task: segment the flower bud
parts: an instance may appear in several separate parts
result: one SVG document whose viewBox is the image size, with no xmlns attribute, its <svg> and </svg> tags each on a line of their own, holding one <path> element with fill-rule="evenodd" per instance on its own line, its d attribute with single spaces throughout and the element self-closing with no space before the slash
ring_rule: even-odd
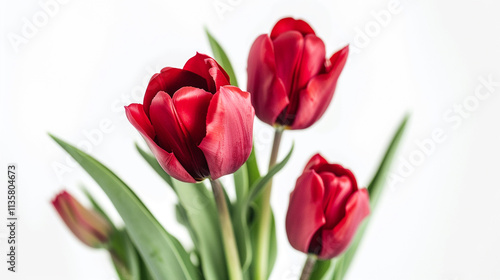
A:
<svg viewBox="0 0 500 280">
<path fill-rule="evenodd" d="M 103 247 L 107 243 L 112 230 L 110 223 L 106 219 L 96 212 L 90 209 L 84 207 L 73 197 L 67 191 L 61 191 L 51 202 L 67 226 L 80 241 L 89 246 L 95 248 Z"/>
</svg>

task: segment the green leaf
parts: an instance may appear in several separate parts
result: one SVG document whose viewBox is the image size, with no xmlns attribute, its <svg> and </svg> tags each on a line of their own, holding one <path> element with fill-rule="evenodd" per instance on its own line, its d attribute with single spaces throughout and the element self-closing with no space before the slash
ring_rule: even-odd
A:
<svg viewBox="0 0 500 280">
<path fill-rule="evenodd" d="M 113 231 L 110 237 L 110 240 L 108 246 L 108 251 L 110 252 L 111 258 L 120 280 L 142 280 L 141 275 L 142 272 L 140 266 L 140 257 L 128 235 L 126 230 L 117 228 L 103 209 L 90 192 L 86 188 L 82 186 L 81 189 L 91 203 L 95 211 L 101 215 L 111 224 Z"/>
<path fill-rule="evenodd" d="M 220 45 L 207 29 L 205 27 L 205 31 L 209 41 L 213 54 L 213 56 L 215 59 L 227 73 L 230 79 L 231 85 L 238 86 L 237 80 L 232 66 L 229 59 L 226 54 L 222 47 Z"/>
<path fill-rule="evenodd" d="M 141 272 L 140 263 L 140 258 L 130 238 L 125 230 L 120 230 L 117 235 L 114 235 L 115 239 L 112 243 L 112 247 L 109 249 L 111 256 L 112 260 L 120 280 L 141 280 L 140 276 Z"/>
<path fill-rule="evenodd" d="M 49 135 L 76 160 L 101 187 L 110 199 L 121 216 L 125 223 L 127 231 L 151 272 L 155 280 L 174 279 L 188 279 L 190 280 L 201 279 L 199 273 L 191 262 L 187 253 L 180 243 L 162 227 L 142 202 L 128 186 L 109 169 L 87 154 L 58 138 L 52 135 Z"/>
<path fill-rule="evenodd" d="M 388 173 L 400 142 L 406 127 L 407 123 L 409 119 L 409 115 L 406 115 L 402 121 L 395 134 L 383 158 L 375 175 L 370 183 L 367 188 L 370 196 L 370 200 L 371 208 L 374 209 L 378 202 L 380 195 L 385 184 L 387 180 Z"/>
<path fill-rule="evenodd" d="M 215 203 L 212 195 L 207 189 L 203 183 L 185 183 L 174 179 L 165 172 L 158 163 L 155 157 L 148 152 L 142 149 L 136 144 L 137 149 L 141 155 L 148 163 L 173 189 L 179 199 L 179 204 L 176 205 L 176 213 L 178 221 L 188 229 L 201 261 L 202 268 L 204 276 L 206 280 L 226 278 L 226 272 L 227 272 L 223 248 Z"/>
<path fill-rule="evenodd" d="M 251 230 L 249 226 L 248 216 L 251 205 L 272 177 L 284 167 L 290 158 L 294 148 L 293 144 L 291 149 L 283 161 L 277 164 L 264 176 L 253 180 L 253 185 L 250 189 L 250 191 L 244 198 L 241 189 L 239 195 L 237 187 L 237 201 L 232 219 L 236 239 L 243 271 L 245 273 L 251 265 L 252 255 Z M 238 184 L 246 184 L 242 182 L 246 179 L 250 181 L 250 173 L 254 176 L 259 175 L 254 152 L 252 151 L 251 155 L 244 166 L 247 166 L 247 171 L 239 171 L 243 173 L 238 175 L 247 178 L 235 178 L 235 184 L 238 188 Z M 271 269 L 274 264 L 277 252 L 276 236 L 274 222 L 274 216 L 272 222 L 270 245 L 270 258 L 271 265 L 267 267 Z"/>
<path fill-rule="evenodd" d="M 325 279 L 331 279 L 333 276 L 333 271 L 335 267 L 335 260 L 321 260 L 319 258 L 316 262 L 310 277 L 310 279 L 314 279 L 318 280 Z"/>
<path fill-rule="evenodd" d="M 267 267 L 268 271 L 268 279 L 271 274 L 277 257 L 277 241 L 275 221 L 274 214 L 271 210 L 271 222 L 269 236 L 270 234 L 269 244 L 268 263 Z M 256 201 L 252 203 L 253 217 L 254 215 L 255 219 L 251 221 L 249 229 L 250 241 L 251 241 L 250 245 L 252 252 L 257 249 L 257 245 L 259 226 L 258 228 L 259 223 L 258 219 L 260 216 L 259 214 L 261 202 L 261 196 Z M 249 269 L 250 273 L 255 273 L 253 268 Z M 253 275 L 249 278 L 255 279 L 257 275 Z M 251 263 L 251 266 L 256 264 L 255 263 Z"/>
<path fill-rule="evenodd" d="M 249 188 L 249 181 L 247 163 L 245 163 L 234 173 L 233 178 L 234 176 L 234 181 L 236 196 L 237 201 L 239 201 L 243 200 L 246 196 L 248 192 Z"/>
<path fill-rule="evenodd" d="M 360 226 L 349 248 L 338 260 L 334 275 L 334 280 L 342 280 L 347 272 L 361 242 L 369 222 L 375 210 L 381 194 L 386 183 L 387 176 L 396 153 L 397 149 L 399 146 L 407 124 L 410 115 L 406 115 L 403 119 L 394 135 L 376 172 L 371 182 L 367 187 L 370 197 L 371 214 Z"/>
<path fill-rule="evenodd" d="M 276 231 L 275 220 L 273 211 L 271 211 L 271 223 L 270 232 L 269 253 L 269 259 L 268 257 L 269 262 L 267 267 L 268 269 L 268 278 L 269 278 L 272 272 L 277 256 L 277 240 Z"/>
<path fill-rule="evenodd" d="M 255 152 L 255 146 L 253 146 L 252 149 L 251 153 L 245 165 L 246 165 L 248 177 L 248 185 L 251 186 L 258 180 L 261 176 L 258 166 L 257 160 Z"/>
<path fill-rule="evenodd" d="M 241 264 L 243 273 L 245 274 L 249 267 L 251 263 L 252 259 L 252 251 L 250 239 L 249 223 L 247 207 L 245 205 L 244 200 L 238 200 L 233 210 L 231 217 L 233 226 L 240 259 Z"/>
<path fill-rule="evenodd" d="M 266 175 L 260 178 L 254 182 L 247 199 L 247 205 L 248 205 L 258 197 L 258 196 L 275 174 L 279 172 L 286 164 L 289 160 L 292 154 L 294 148 L 294 144 L 293 144 L 290 150 L 285 158 L 279 163 L 275 165 L 270 169 Z"/>
<path fill-rule="evenodd" d="M 223 250 L 222 237 L 220 230 L 215 202 L 212 193 L 207 190 L 206 186 L 202 183 L 184 183 L 173 179 L 173 184 L 179 199 L 179 201 L 185 211 L 187 222 L 191 228 L 194 236 L 193 241 L 199 255 L 203 272 L 205 279 L 210 280 L 227 279 L 227 271 L 225 259 L 225 255 Z"/>
</svg>

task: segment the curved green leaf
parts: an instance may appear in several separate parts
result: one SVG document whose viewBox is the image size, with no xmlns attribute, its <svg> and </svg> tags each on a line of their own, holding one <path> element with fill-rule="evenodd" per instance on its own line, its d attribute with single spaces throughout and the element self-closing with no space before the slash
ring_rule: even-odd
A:
<svg viewBox="0 0 500 280">
<path fill-rule="evenodd" d="M 246 165 L 248 177 L 248 181 L 249 187 L 253 185 L 261 176 L 258 166 L 255 151 L 255 146 L 252 146 L 252 150 L 250 155 L 245 165 Z"/>
<path fill-rule="evenodd" d="M 191 262 L 187 253 L 180 243 L 162 227 L 142 202 L 128 186 L 109 169 L 87 154 L 58 138 L 52 135 L 49 135 L 76 160 L 101 187 L 110 199 L 121 216 L 125 223 L 127 231 L 150 271 L 156 280 L 173 279 L 201 280 L 201 277 L 195 267 Z"/>
<path fill-rule="evenodd" d="M 294 144 L 292 144 L 292 146 L 286 157 L 280 162 L 275 165 L 270 169 L 266 175 L 260 178 L 256 181 L 254 183 L 250 189 L 250 193 L 248 195 L 246 203 L 248 205 L 258 197 L 258 196 L 275 174 L 279 172 L 286 164 L 289 160 L 291 156 L 294 149 Z"/>
<path fill-rule="evenodd" d="M 167 174 L 161 167 L 153 155 L 142 149 L 136 143 L 136 148 L 142 156 L 148 163 L 173 189 L 179 199 L 179 203 L 176 207 L 176 212 L 178 219 L 188 230 L 201 260 L 201 264 L 204 276 L 208 280 L 216 280 L 226 278 L 226 266 L 220 230 L 217 216 L 217 212 L 213 196 L 207 189 L 203 183 L 186 183 L 178 181 Z"/>
<path fill-rule="evenodd" d="M 173 180 L 173 184 L 179 197 L 179 201 L 185 210 L 189 224 L 191 227 L 195 236 L 194 243 L 200 258 L 204 277 L 208 280 L 212 280 L 227 279 L 227 271 L 224 250 L 223 252 L 222 235 L 220 230 L 215 202 L 212 194 L 207 189 L 203 183 L 192 184 Z"/>
<path fill-rule="evenodd" d="M 386 183 L 386 179 L 398 147 L 399 147 L 402 137 L 406 128 L 407 123 L 409 119 L 409 115 L 406 115 L 401 122 L 389 145 L 379 166 L 371 182 L 367 187 L 370 197 L 371 214 L 360 226 L 349 248 L 338 260 L 335 270 L 333 280 L 342 280 L 347 272 L 361 242 L 368 224 L 376 208 L 381 193 Z"/>
</svg>

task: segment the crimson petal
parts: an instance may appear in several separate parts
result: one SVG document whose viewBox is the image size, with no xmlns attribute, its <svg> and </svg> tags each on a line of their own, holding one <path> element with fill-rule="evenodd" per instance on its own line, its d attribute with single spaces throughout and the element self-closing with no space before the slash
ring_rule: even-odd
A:
<svg viewBox="0 0 500 280">
<path fill-rule="evenodd" d="M 289 103 L 287 94 L 283 82 L 277 77 L 276 70 L 276 66 L 273 46 L 269 36 L 263 34 L 256 39 L 251 48 L 248 59 L 248 90 L 251 94 L 252 102 L 258 117 L 264 122 L 270 125 L 274 125 L 278 116 Z"/>
<path fill-rule="evenodd" d="M 303 129 L 308 127 L 315 123 L 324 113 L 328 107 L 333 97 L 337 82 L 337 81 L 346 62 L 348 54 L 348 46 L 335 53 L 332 57 L 331 57 L 326 68 L 328 72 L 312 78 L 307 87 L 300 92 L 298 106 L 295 119 L 291 126 L 292 129 Z"/>
<path fill-rule="evenodd" d="M 206 135 L 199 147 L 203 152 L 207 161 L 211 176 L 214 180 L 222 176 L 235 172 L 249 157 L 252 147 L 252 141 L 253 121 L 255 113 L 250 100 L 250 94 L 239 89 L 233 86 L 223 86 L 213 97 L 208 108 L 206 122 L 207 126 Z"/>
<path fill-rule="evenodd" d="M 313 156 L 306 165 L 304 169 L 304 172 L 311 169 L 315 170 L 321 166 L 327 164 L 328 164 L 327 160 L 324 158 L 318 153 Z"/>
<path fill-rule="evenodd" d="M 290 17 L 286 18 L 284 18 L 278 21 L 274 27 L 271 33 L 271 39 L 274 39 L 273 40 L 281 34 L 288 31 L 298 31 L 304 36 L 308 34 L 315 34 L 314 30 L 313 30 L 309 24 L 302 20 L 296 20 Z"/>
<path fill-rule="evenodd" d="M 325 188 L 325 196 L 323 202 L 324 211 L 326 219 L 326 223 L 324 226 L 325 229 L 331 229 L 335 227 L 345 215 L 345 206 L 347 201 L 351 195 L 357 189 L 354 189 L 350 179 L 346 176 L 336 176 L 332 173 L 328 172 L 319 173 L 323 181 Z"/>
<path fill-rule="evenodd" d="M 318 257 L 322 259 L 329 259 L 339 255 L 348 247 L 357 229 L 361 223 L 370 213 L 369 204 L 369 197 L 366 189 L 361 189 L 352 194 L 346 205 L 346 213 L 344 218 L 332 229 L 322 231 L 322 250 Z"/>
<path fill-rule="evenodd" d="M 170 153 L 157 145 L 153 139 L 154 139 L 156 135 L 154 129 L 143 108 L 143 105 L 139 104 L 131 104 L 125 107 L 127 117 L 131 124 L 137 129 L 144 139 L 160 165 L 169 175 L 179 180 L 187 182 L 196 182 L 193 178 L 184 168 L 177 159 L 173 153 Z"/>
<path fill-rule="evenodd" d="M 319 242 L 312 240 L 316 233 L 325 223 L 325 218 L 323 212 L 323 207 L 324 185 L 319 175 L 315 172 L 311 170 L 303 173 L 297 180 L 295 189 L 290 195 L 290 200 L 286 218 L 286 230 L 289 241 L 293 248 L 305 253 L 309 253 L 309 248 L 312 241 L 315 244 Z"/>
<path fill-rule="evenodd" d="M 182 69 L 190 71 L 197 74 L 205 79 L 208 86 L 207 91 L 214 93 L 218 91 L 218 88 L 225 85 L 229 85 L 229 76 L 225 71 L 214 59 L 209 56 L 200 53 L 196 53 L 196 55 L 188 60 Z"/>
<path fill-rule="evenodd" d="M 190 175 L 197 181 L 201 180 L 209 175 L 208 167 L 204 156 L 202 152 L 196 145 L 193 138 L 182 122 L 175 107 L 174 102 L 170 95 L 164 92 L 159 92 L 152 101 L 150 110 L 151 122 L 156 131 L 157 135 L 156 140 L 161 147 L 169 147 L 171 151 Z M 206 95 L 205 90 L 188 87 L 184 87 L 174 94 L 174 98 L 178 95 L 187 95 L 186 91 L 194 91 L 193 95 Z M 204 100 L 200 98 L 199 100 L 203 102 Z"/>
<path fill-rule="evenodd" d="M 151 79 L 146 90 L 143 102 L 144 106 L 144 110 L 149 117 L 149 108 L 152 101 L 155 96 L 158 92 L 162 91 L 166 92 L 172 96 L 177 90 L 185 86 L 190 86 L 199 88 L 208 89 L 207 83 L 204 78 L 192 72 L 176 68 L 168 67 L 162 69 L 160 73 L 155 74 Z"/>
<path fill-rule="evenodd" d="M 294 89 L 294 84 L 295 72 L 300 64 L 300 60 L 303 52 L 304 44 L 304 38 L 298 31 L 289 31 L 276 38 L 273 42 L 277 74 L 285 86 L 285 90 L 289 95 Z M 289 97 L 292 104 L 295 101 Z"/>
</svg>

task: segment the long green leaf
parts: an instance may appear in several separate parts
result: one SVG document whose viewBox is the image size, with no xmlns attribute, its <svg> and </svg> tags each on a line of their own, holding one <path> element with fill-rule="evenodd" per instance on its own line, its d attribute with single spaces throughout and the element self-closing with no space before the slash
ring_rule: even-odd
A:
<svg viewBox="0 0 500 280">
<path fill-rule="evenodd" d="M 248 193 L 249 189 L 249 181 L 247 163 L 245 163 L 233 174 L 234 179 L 236 198 L 238 202 L 244 199 Z"/>
<path fill-rule="evenodd" d="M 383 191 L 390 168 L 397 150 L 399 146 L 407 124 L 409 119 L 409 115 L 406 115 L 403 119 L 394 135 L 376 172 L 371 182 L 367 188 L 370 195 L 371 212 L 374 213 L 379 200 L 380 195 Z M 342 280 L 345 276 L 355 255 L 366 230 L 368 223 L 371 219 L 372 213 L 360 226 L 349 248 L 337 261 L 333 280 Z"/>
<path fill-rule="evenodd" d="M 178 217 L 181 222 L 188 230 L 191 236 L 197 252 L 201 258 L 201 262 L 204 278 L 208 280 L 216 280 L 226 278 L 226 266 L 220 230 L 218 223 L 217 212 L 213 196 L 206 188 L 203 183 L 191 184 L 193 183 L 184 183 L 174 179 L 165 172 L 158 163 L 154 156 L 142 149 L 136 143 L 136 148 L 141 155 L 156 172 L 173 188 L 179 199 L 179 203 L 176 207 Z"/>
<path fill-rule="evenodd" d="M 213 56 L 218 63 L 219 63 L 229 76 L 231 85 L 238 86 L 237 80 L 232 66 L 228 57 L 223 49 L 220 45 L 207 29 L 205 27 L 205 31 L 211 47 L 213 54 Z"/>
<path fill-rule="evenodd" d="M 162 227 L 142 202 L 128 186 L 109 169 L 87 154 L 58 138 L 52 135 L 50 136 L 76 160 L 101 187 L 110 199 L 121 216 L 125 223 L 127 231 L 146 264 L 156 280 L 173 279 L 181 279 L 196 280 L 201 278 L 195 267 L 191 262 L 187 253 L 180 243 Z"/>
<path fill-rule="evenodd" d="M 243 273 L 246 273 L 251 263 L 252 259 L 252 251 L 250 239 L 249 223 L 247 207 L 245 205 L 244 200 L 237 200 L 233 210 L 232 217 L 231 215 L 238 251 Z"/>
<path fill-rule="evenodd" d="M 194 184 L 181 182 L 174 179 L 173 183 L 179 198 L 180 203 L 186 211 L 188 221 L 194 233 L 195 237 L 194 243 L 201 260 L 201 265 L 205 279 L 212 280 L 227 279 L 227 270 L 223 248 L 222 237 L 220 230 L 215 202 L 213 196 L 202 183 Z"/>
<path fill-rule="evenodd" d="M 248 195 L 247 201 L 247 205 L 248 205 L 257 198 L 257 197 L 276 173 L 278 173 L 286 164 L 289 160 L 291 156 L 294 149 L 294 144 L 293 144 L 290 150 L 285 158 L 279 163 L 275 165 L 269 170 L 267 174 L 256 181 L 254 183 L 250 190 L 250 192 Z"/>
<path fill-rule="evenodd" d="M 252 149 L 251 153 L 245 165 L 247 169 L 248 181 L 249 188 L 250 187 L 254 185 L 254 184 L 261 176 L 258 166 L 257 160 L 255 152 L 255 146 L 253 146 Z"/>
</svg>

